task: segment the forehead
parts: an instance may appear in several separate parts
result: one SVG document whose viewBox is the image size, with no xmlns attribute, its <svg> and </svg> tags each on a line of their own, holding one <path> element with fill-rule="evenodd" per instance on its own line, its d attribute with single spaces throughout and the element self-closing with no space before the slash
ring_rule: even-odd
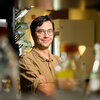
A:
<svg viewBox="0 0 100 100">
<path fill-rule="evenodd" d="M 53 27 L 51 22 L 49 21 L 45 21 L 45 23 L 44 21 L 42 25 L 37 27 L 37 29 L 52 29 Z"/>
</svg>

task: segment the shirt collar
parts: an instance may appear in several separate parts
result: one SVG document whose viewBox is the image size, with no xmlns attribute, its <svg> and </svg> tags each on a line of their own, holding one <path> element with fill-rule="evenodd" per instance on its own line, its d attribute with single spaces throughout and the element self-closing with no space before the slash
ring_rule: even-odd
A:
<svg viewBox="0 0 100 100">
<path fill-rule="evenodd" d="M 50 50 L 49 53 L 50 59 L 46 59 L 39 54 L 34 47 L 33 47 L 32 51 L 35 52 L 36 56 L 38 56 L 40 60 L 44 62 L 45 61 L 49 62 L 53 61 L 53 57 L 51 53 L 50 54 Z"/>
</svg>

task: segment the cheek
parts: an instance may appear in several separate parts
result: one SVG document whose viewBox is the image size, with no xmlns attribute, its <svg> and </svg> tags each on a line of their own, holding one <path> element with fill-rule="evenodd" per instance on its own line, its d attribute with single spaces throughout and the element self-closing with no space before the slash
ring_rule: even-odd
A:
<svg viewBox="0 0 100 100">
<path fill-rule="evenodd" d="M 41 43 L 42 42 L 42 38 L 40 37 L 38 37 L 37 40 L 38 44 L 40 42 Z"/>
<path fill-rule="evenodd" d="M 54 38 L 54 36 L 53 36 L 49 39 L 53 40 Z"/>
</svg>

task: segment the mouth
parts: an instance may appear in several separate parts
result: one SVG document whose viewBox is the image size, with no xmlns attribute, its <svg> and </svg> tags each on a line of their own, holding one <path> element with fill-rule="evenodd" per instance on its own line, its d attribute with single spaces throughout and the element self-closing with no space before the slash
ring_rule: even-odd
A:
<svg viewBox="0 0 100 100">
<path fill-rule="evenodd" d="M 50 41 L 48 40 L 41 40 L 45 43 L 48 43 Z"/>
</svg>

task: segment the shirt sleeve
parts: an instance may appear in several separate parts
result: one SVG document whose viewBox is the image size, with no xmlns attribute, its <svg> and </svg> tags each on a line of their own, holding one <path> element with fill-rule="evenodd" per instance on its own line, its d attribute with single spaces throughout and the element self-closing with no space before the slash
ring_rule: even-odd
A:
<svg viewBox="0 0 100 100">
<path fill-rule="evenodd" d="M 40 74 L 38 68 L 33 61 L 29 58 L 25 57 L 21 57 L 19 61 L 20 76 L 21 89 L 23 92 L 27 92 L 31 91 L 31 92 L 35 93 L 36 89 L 38 85 L 39 83 L 40 85 L 40 81 L 38 77 L 36 76 Z"/>
</svg>

